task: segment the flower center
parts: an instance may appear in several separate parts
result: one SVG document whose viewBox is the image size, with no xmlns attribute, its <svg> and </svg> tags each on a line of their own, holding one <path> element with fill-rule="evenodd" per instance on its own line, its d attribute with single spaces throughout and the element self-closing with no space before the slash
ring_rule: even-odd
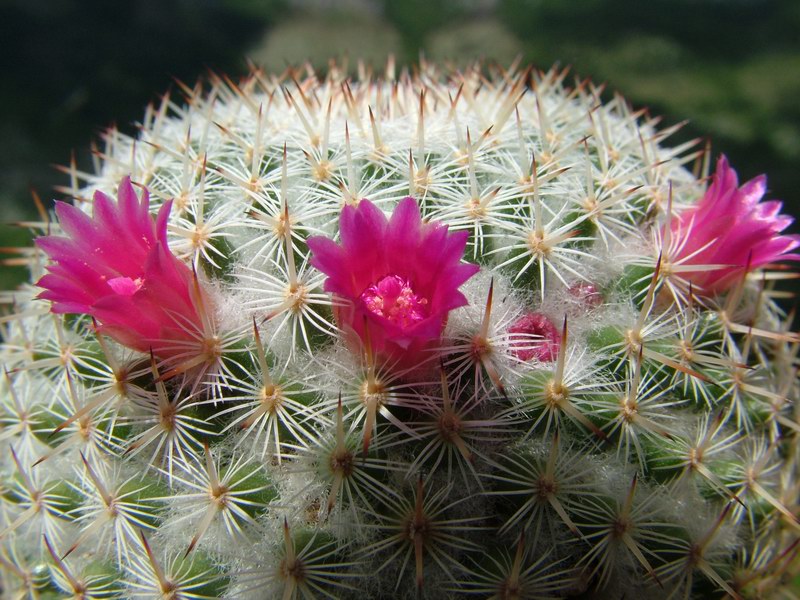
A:
<svg viewBox="0 0 800 600">
<path fill-rule="evenodd" d="M 409 327 L 425 319 L 427 315 L 427 299 L 415 293 L 409 281 L 397 275 L 387 275 L 374 284 L 367 287 L 360 297 L 367 309 L 374 314 L 382 317 L 403 328 Z"/>
<path fill-rule="evenodd" d="M 124 296 L 132 296 L 143 286 L 143 280 L 141 277 L 136 279 L 122 276 L 111 279 L 107 281 L 108 286 L 117 294 Z"/>
</svg>

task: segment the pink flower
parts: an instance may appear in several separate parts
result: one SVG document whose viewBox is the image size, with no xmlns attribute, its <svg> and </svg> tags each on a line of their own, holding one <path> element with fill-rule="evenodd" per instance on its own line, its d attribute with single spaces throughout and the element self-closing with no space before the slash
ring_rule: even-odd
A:
<svg viewBox="0 0 800 600">
<path fill-rule="evenodd" d="M 197 355 L 209 351 L 207 341 L 211 320 L 207 311 L 211 305 L 189 267 L 170 252 L 167 242 L 166 227 L 172 202 L 162 205 L 154 222 L 149 212 L 149 194 L 145 188 L 140 201 L 128 177 L 119 185 L 119 199 L 117 203 L 101 192 L 95 192 L 92 218 L 70 204 L 58 202 L 56 212 L 66 237 L 50 236 L 37 239 L 36 243 L 54 262 L 47 267 L 49 273 L 41 278 L 37 285 L 45 289 L 38 297 L 52 301 L 52 312 L 90 315 L 99 323 L 99 330 L 127 347 L 144 352 L 152 351 L 159 359 L 188 360 L 198 364 Z"/>
<path fill-rule="evenodd" d="M 729 166 L 726 157 L 720 156 L 710 187 L 697 204 L 681 212 L 670 221 L 670 239 L 666 268 L 676 274 L 704 294 L 724 291 L 740 278 L 745 268 L 753 269 L 778 260 L 799 260 L 800 256 L 788 253 L 800 246 L 800 236 L 779 234 L 794 221 L 791 217 L 779 214 L 783 204 L 778 201 L 761 202 L 766 190 L 766 178 L 763 174 L 738 187 L 738 174 Z"/>
<path fill-rule="evenodd" d="M 468 303 L 458 288 L 479 270 L 479 266 L 461 262 L 469 232 L 448 233 L 448 228 L 437 223 L 423 223 L 416 201 L 408 196 L 398 204 L 389 220 L 369 200 L 362 200 L 356 208 L 348 205 L 342 209 L 340 224 L 340 246 L 328 238 L 312 237 L 307 241 L 313 256 L 310 264 L 328 276 L 323 287 L 343 301 L 335 308 L 338 324 L 345 330 L 353 330 L 362 342 L 366 341 L 364 327 L 368 327 L 372 349 L 376 354 L 404 365 L 414 365 L 425 357 L 420 354 L 438 342 L 450 311 Z"/>
<path fill-rule="evenodd" d="M 557 359 L 561 343 L 561 335 L 555 325 L 542 313 L 533 312 L 522 315 L 509 327 L 510 349 L 513 355 L 524 362 L 533 359 L 544 362 L 551 362 Z"/>
</svg>

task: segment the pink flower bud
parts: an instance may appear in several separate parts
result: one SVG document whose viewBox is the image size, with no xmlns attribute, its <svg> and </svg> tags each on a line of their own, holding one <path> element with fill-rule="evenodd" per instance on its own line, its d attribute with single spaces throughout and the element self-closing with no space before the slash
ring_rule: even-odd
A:
<svg viewBox="0 0 800 600">
<path fill-rule="evenodd" d="M 509 328 L 510 347 L 511 353 L 519 359 L 525 361 L 533 359 L 544 362 L 552 362 L 557 358 L 561 342 L 561 336 L 555 325 L 542 313 L 533 312 L 525 314 L 516 320 Z"/>
</svg>

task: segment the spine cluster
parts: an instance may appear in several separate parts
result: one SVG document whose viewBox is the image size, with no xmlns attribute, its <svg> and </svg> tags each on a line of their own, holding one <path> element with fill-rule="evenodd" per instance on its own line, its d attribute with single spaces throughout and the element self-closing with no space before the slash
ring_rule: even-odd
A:
<svg viewBox="0 0 800 600">
<path fill-rule="evenodd" d="M 66 193 L 87 220 L 63 208 L 34 226 L 45 239 L 101 240 L 78 257 L 59 240 L 26 252 L 34 283 L 4 294 L 0 435 L 0 585 L 8 598 L 563 598 L 778 598 L 798 565 L 798 343 L 774 285 L 788 273 L 773 266 L 796 246 L 773 202 L 760 204 L 754 181 L 739 188 L 735 173 L 692 142 L 669 148 L 664 142 L 675 131 L 584 80 L 567 85 L 567 72 L 525 69 L 441 71 L 431 64 L 396 76 L 391 63 L 382 78 L 362 67 L 354 80 L 333 66 L 324 78 L 305 68 L 275 76 L 256 71 L 239 83 L 216 78 L 148 107 L 134 137 L 109 129 L 96 150 L 93 174 L 68 166 Z M 141 278 L 123 272 L 78 310 L 52 278 L 112 264 L 107 247 L 124 256 L 144 255 Z M 150 281 L 167 282 L 142 313 L 169 324 L 153 333 L 129 316 Z M 116 196 L 121 214 L 146 205 L 128 231 L 100 231 Z M 708 233 L 722 201 L 737 220 Z M 751 241 L 748 211 L 759 211 L 759 239 Z M 346 296 L 346 285 L 363 277 L 372 282 Z M 374 249 L 357 244 L 380 229 Z M 405 242 L 415 226 L 422 232 L 414 248 Z M 460 246 L 462 257 L 435 258 Z M 363 266 L 381 252 L 381 267 Z"/>
</svg>

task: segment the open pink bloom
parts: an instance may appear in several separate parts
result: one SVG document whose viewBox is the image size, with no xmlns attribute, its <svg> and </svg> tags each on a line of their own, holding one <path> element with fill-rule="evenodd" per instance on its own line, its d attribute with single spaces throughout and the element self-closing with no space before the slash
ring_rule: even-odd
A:
<svg viewBox="0 0 800 600">
<path fill-rule="evenodd" d="M 761 202 L 766 190 L 766 178 L 763 174 L 738 187 L 738 174 L 729 166 L 726 157 L 721 156 L 710 186 L 698 203 L 673 217 L 670 224 L 671 238 L 669 261 L 681 278 L 691 283 L 705 295 L 726 290 L 740 277 L 745 268 L 753 269 L 778 260 L 799 260 L 800 255 L 788 253 L 800 246 L 800 236 L 779 234 L 793 222 L 793 218 L 779 214 L 783 204 L 778 201 Z"/>
<path fill-rule="evenodd" d="M 510 349 L 511 353 L 519 359 L 525 361 L 533 359 L 544 362 L 552 362 L 557 358 L 561 344 L 561 335 L 557 328 L 543 313 L 531 312 L 521 316 L 509 327 Z"/>
<path fill-rule="evenodd" d="M 328 276 L 323 287 L 345 302 L 336 305 L 336 318 L 341 328 L 354 331 L 363 343 L 366 339 L 364 327 L 368 327 L 372 350 L 377 354 L 403 365 L 412 365 L 424 358 L 420 353 L 438 343 L 449 312 L 468 303 L 458 288 L 479 270 L 479 266 L 461 262 L 469 232 L 448 233 L 448 228 L 437 223 L 423 223 L 418 205 L 413 198 L 407 197 L 398 204 L 389 220 L 369 200 L 362 200 L 357 207 L 344 206 L 340 221 L 340 246 L 325 237 L 312 237 L 307 241 L 313 256 L 310 263 Z"/>
<path fill-rule="evenodd" d="M 205 309 L 209 304 L 189 267 L 170 252 L 167 242 L 166 227 L 172 202 L 167 202 L 160 208 L 155 223 L 149 212 L 149 194 L 145 188 L 140 201 L 129 179 L 125 177 L 119 187 L 119 199 L 117 203 L 101 192 L 95 192 L 92 218 L 70 204 L 58 202 L 55 210 L 66 237 L 50 236 L 37 239 L 36 243 L 54 262 L 47 267 L 49 273 L 41 278 L 37 285 L 45 289 L 38 297 L 52 301 L 52 312 L 92 315 L 98 323 L 100 331 L 128 347 L 143 352 L 151 350 L 160 359 L 194 359 L 211 321 Z"/>
</svg>

